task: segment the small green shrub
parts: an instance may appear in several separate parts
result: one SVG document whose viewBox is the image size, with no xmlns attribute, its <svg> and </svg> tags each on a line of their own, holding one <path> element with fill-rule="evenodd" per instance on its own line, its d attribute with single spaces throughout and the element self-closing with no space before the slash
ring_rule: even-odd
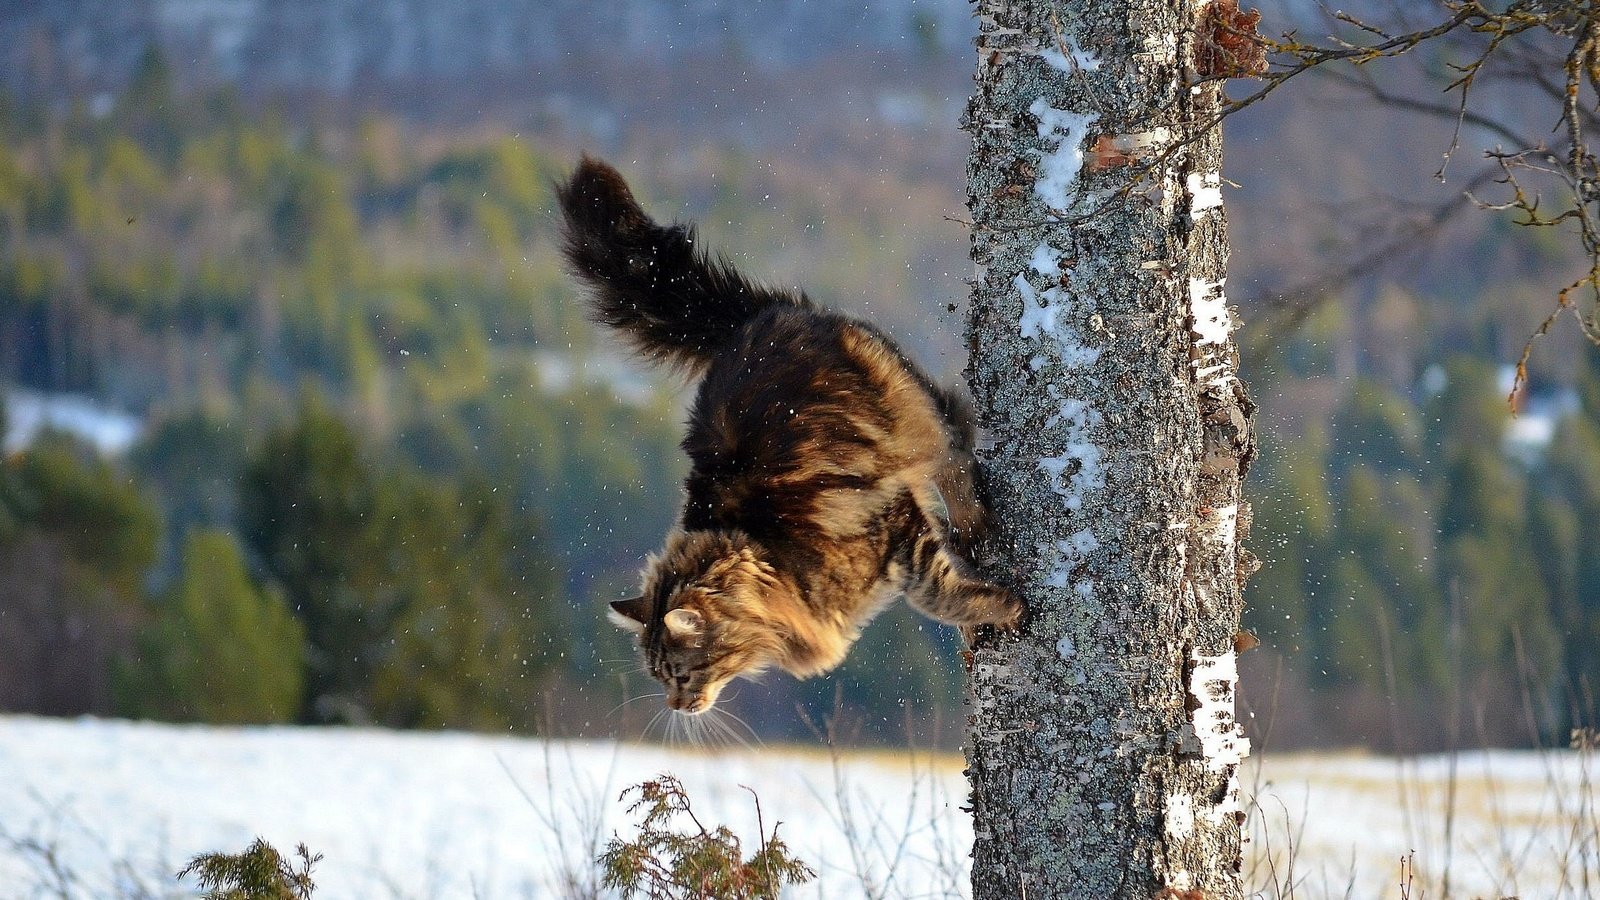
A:
<svg viewBox="0 0 1600 900">
<path fill-rule="evenodd" d="M 258 838 L 241 854 L 208 853 L 195 857 L 177 874 L 180 880 L 194 875 L 206 900 L 310 900 L 315 887 L 310 872 L 322 858 L 321 854 L 312 854 L 304 844 L 297 845 L 298 867 L 263 839 Z"/>
<path fill-rule="evenodd" d="M 602 869 L 604 886 L 621 890 L 625 898 L 641 893 L 650 900 L 774 900 L 785 884 L 803 884 L 816 876 L 812 869 L 789 853 L 787 846 L 777 837 L 777 823 L 769 835 L 764 829 L 758 797 L 756 801 L 759 847 L 753 855 L 744 858 L 739 839 L 724 825 L 709 830 L 697 819 L 681 783 L 672 775 L 665 775 L 626 789 L 619 799 L 633 798 L 627 812 L 642 815 L 636 839 L 627 842 L 615 835 L 598 861 Z M 686 830 L 673 827 L 684 819 L 693 825 Z"/>
</svg>

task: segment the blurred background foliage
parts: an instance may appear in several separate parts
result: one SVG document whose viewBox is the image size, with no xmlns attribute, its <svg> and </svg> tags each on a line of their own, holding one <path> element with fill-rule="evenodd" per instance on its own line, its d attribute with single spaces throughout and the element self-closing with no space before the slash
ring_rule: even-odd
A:
<svg viewBox="0 0 1600 900">
<path fill-rule="evenodd" d="M 959 218 L 963 142 L 952 126 L 966 67 L 929 34 L 907 62 L 802 68 L 790 90 L 841 78 L 880 91 L 873 130 L 808 131 L 810 143 L 781 146 L 686 107 L 590 126 L 486 104 L 474 114 L 426 113 L 380 93 L 339 101 L 180 76 L 158 49 L 146 49 L 111 88 L 49 91 L 25 80 L 0 92 L 0 366 L 13 422 L 0 472 L 0 710 L 224 722 L 319 722 L 639 734 L 657 702 L 621 703 L 653 689 L 600 611 L 627 590 L 675 515 L 684 463 L 676 446 L 685 392 L 672 378 L 637 368 L 587 322 L 555 255 L 549 188 L 585 148 L 602 150 L 628 171 L 653 209 L 696 221 L 745 268 L 880 321 L 934 369 L 955 376 L 967 240 Z M 1281 744 L 1431 749 L 1454 733 L 1467 743 L 1522 744 L 1592 717 L 1600 660 L 1600 563 L 1585 526 L 1600 519 L 1600 355 L 1559 333 L 1540 349 L 1518 419 L 1507 406 L 1508 366 L 1547 308 L 1538 276 L 1571 265 L 1562 244 L 1480 216 L 1401 278 L 1376 271 L 1292 322 L 1261 301 L 1250 309 L 1248 373 L 1262 408 L 1263 453 L 1252 474 L 1255 550 L 1267 564 L 1250 585 L 1247 621 L 1266 645 L 1244 658 L 1256 736 Z M 899 609 L 872 625 L 844 668 L 826 680 L 740 686 L 729 705 L 763 737 L 798 738 L 825 715 L 842 714 L 844 738 L 954 742 L 962 715 L 957 637 Z M 1229 198 L 1237 251 L 1230 289 L 1243 303 L 1337 248 L 1318 189 L 1393 183 L 1358 166 L 1364 148 L 1327 139 L 1339 126 L 1299 107 L 1235 120 L 1230 168 L 1246 187 Z M 129 440 L 111 440 L 97 415 L 133 422 Z M 81 400 L 98 411 L 76 421 L 49 413 Z"/>
</svg>

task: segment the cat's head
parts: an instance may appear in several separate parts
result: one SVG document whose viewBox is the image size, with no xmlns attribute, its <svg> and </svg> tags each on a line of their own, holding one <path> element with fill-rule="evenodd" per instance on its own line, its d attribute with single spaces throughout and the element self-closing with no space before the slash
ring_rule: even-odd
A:
<svg viewBox="0 0 1600 900">
<path fill-rule="evenodd" d="M 642 595 L 612 603 L 610 616 L 616 624 L 635 633 L 647 672 L 662 683 L 668 708 L 693 715 L 709 710 L 726 684 L 735 677 L 756 674 L 774 662 L 782 652 L 783 636 L 774 625 L 771 609 L 778 594 L 789 590 L 766 561 L 760 547 L 741 533 L 721 531 L 674 532 L 661 556 L 651 559 L 645 573 Z"/>
</svg>

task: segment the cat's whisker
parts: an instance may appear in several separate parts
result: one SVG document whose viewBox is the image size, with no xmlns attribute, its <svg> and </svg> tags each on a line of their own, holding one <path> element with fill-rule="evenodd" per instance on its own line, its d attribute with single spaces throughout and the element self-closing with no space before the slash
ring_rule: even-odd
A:
<svg viewBox="0 0 1600 900">
<path fill-rule="evenodd" d="M 608 717 L 614 714 L 626 706 L 640 700 L 655 698 L 664 697 L 664 692 L 653 693 L 641 695 L 630 698 L 623 701 L 611 709 L 607 714 Z"/>
<path fill-rule="evenodd" d="M 722 726 L 716 716 L 714 706 L 695 718 L 699 720 L 697 724 L 705 737 L 706 744 L 709 749 L 716 750 L 726 745 L 726 740 L 722 730 Z"/>
<path fill-rule="evenodd" d="M 717 731 L 717 721 L 708 710 L 694 717 L 694 728 L 701 733 L 701 747 L 708 749 L 716 749 L 722 745 L 721 736 Z"/>
<path fill-rule="evenodd" d="M 736 745 L 742 750 L 748 752 L 753 752 L 756 748 L 748 742 L 733 726 L 724 721 L 720 724 L 728 738 L 727 746 L 732 747 Z"/>
<path fill-rule="evenodd" d="M 720 750 L 730 747 L 733 742 L 731 736 L 728 732 L 728 728 L 716 714 L 714 710 L 708 710 L 704 717 L 706 721 L 706 731 L 714 748 Z"/>
<path fill-rule="evenodd" d="M 755 749 L 728 724 L 727 720 L 732 714 L 718 708 L 714 708 L 708 712 L 716 716 L 711 721 L 723 739 L 723 747 L 731 747 L 735 742 L 747 750 Z"/>
<path fill-rule="evenodd" d="M 718 713 L 727 720 L 731 720 L 744 728 L 754 742 L 754 746 L 729 728 L 730 735 L 734 737 L 737 741 L 747 749 L 752 751 L 764 747 L 764 743 L 752 727 L 743 719 L 729 710 L 719 708 Z"/>
<path fill-rule="evenodd" d="M 661 719 L 666 710 L 664 706 L 655 713 L 647 723 L 641 736 L 645 739 L 649 739 L 650 733 L 652 729 Z"/>
</svg>

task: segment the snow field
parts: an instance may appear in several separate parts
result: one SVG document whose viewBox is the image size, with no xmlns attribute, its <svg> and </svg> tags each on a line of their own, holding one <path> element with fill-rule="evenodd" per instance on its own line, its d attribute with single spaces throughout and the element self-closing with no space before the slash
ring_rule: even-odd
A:
<svg viewBox="0 0 1600 900">
<path fill-rule="evenodd" d="M 228 728 L 0 716 L 0 898 L 28 897 L 55 880 L 39 849 L 54 848 L 74 897 L 136 896 L 140 885 L 172 888 L 171 874 L 194 854 L 214 850 L 239 851 L 258 834 L 286 852 L 300 841 L 326 856 L 317 868 L 318 898 L 562 898 L 566 879 L 593 879 L 588 861 L 615 830 L 632 833 L 617 796 L 626 786 L 668 771 L 682 779 L 702 822 L 729 824 L 752 847 L 757 821 L 748 785 L 760 795 L 763 817 L 820 876 L 795 892 L 796 897 L 951 897 L 963 894 L 970 828 L 960 808 L 967 792 L 957 757 L 854 751 L 833 759 L 823 750 L 778 749 L 705 752 L 609 742 L 349 729 Z M 1404 761 L 1347 754 L 1277 756 L 1243 770 L 1243 793 L 1252 817 L 1246 869 L 1254 886 L 1293 879 L 1302 897 L 1399 897 L 1400 858 L 1415 849 L 1417 877 L 1411 896 L 1438 896 L 1439 873 L 1448 861 L 1455 896 L 1585 897 L 1600 886 L 1592 759 L 1575 753 L 1497 752 L 1465 754 L 1456 761 L 1454 820 L 1446 821 L 1451 781 L 1448 757 Z"/>
<path fill-rule="evenodd" d="M 965 796 L 956 762 L 942 758 L 931 773 L 927 761 L 889 754 L 854 755 L 841 766 L 849 787 L 840 795 L 828 754 L 780 751 L 708 753 L 615 743 L 352 729 L 222 728 L 113 721 L 0 717 L 0 898 L 10 900 L 7 886 L 40 881 L 38 860 L 14 846 L 16 837 L 31 837 L 54 846 L 82 881 L 74 895 L 107 899 L 127 890 L 123 867 L 158 882 L 200 851 L 239 851 L 258 834 L 287 854 L 300 841 L 325 857 L 315 870 L 319 898 L 561 897 L 564 874 L 589 875 L 587 863 L 616 829 L 632 834 L 618 796 L 624 787 L 669 771 L 682 779 L 702 822 L 730 824 L 750 848 L 755 844 L 756 812 L 747 785 L 759 793 L 766 826 L 782 821 L 779 833 L 820 875 L 799 896 L 851 897 L 862 893 L 857 867 L 881 886 L 899 857 L 894 880 L 917 884 L 896 895 L 924 893 L 935 883 L 961 881 L 970 831 L 951 797 Z M 845 836 L 847 820 L 858 837 L 853 851 Z M 950 871 L 939 879 L 940 857 Z"/>
</svg>

